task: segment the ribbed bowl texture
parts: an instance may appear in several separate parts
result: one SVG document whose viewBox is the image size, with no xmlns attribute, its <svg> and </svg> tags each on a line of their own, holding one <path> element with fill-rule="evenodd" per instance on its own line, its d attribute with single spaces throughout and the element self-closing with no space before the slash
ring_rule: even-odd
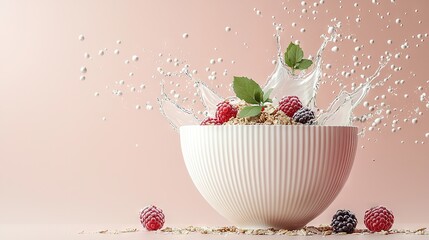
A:
<svg viewBox="0 0 429 240">
<path fill-rule="evenodd" d="M 357 147 L 358 138 L 356 127 L 334 126 L 281 125 L 275 126 L 269 125 L 235 126 L 223 125 L 221 126 L 184 126 L 180 128 L 181 147 L 186 166 L 193 182 L 201 194 L 215 210 L 238 227 L 249 228 L 265 228 L 269 227 L 292 230 L 301 228 L 320 214 L 330 205 L 339 193 L 346 182 L 352 167 Z"/>
</svg>

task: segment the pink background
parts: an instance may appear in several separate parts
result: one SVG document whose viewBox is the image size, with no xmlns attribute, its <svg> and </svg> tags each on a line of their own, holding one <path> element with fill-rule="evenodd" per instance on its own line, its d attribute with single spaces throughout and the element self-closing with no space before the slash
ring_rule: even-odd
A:
<svg viewBox="0 0 429 240">
<path fill-rule="evenodd" d="M 187 173 L 181 154 L 178 134 L 173 131 L 157 110 L 156 99 L 159 95 L 159 76 L 155 70 L 170 55 L 186 61 L 199 71 L 198 77 L 208 82 L 204 67 L 210 67 L 218 72 L 218 82 L 227 86 L 234 75 L 246 75 L 263 84 L 273 68 L 272 61 L 276 53 L 272 21 L 282 23 L 286 30 L 281 34 L 283 47 L 291 40 L 300 39 L 306 55 L 315 53 L 332 17 L 337 16 L 343 23 L 343 31 L 356 34 L 360 40 L 355 44 L 349 41 L 340 46 L 340 52 L 334 53 L 329 50 L 333 45 L 328 46 L 325 62 L 334 65 L 329 74 L 342 71 L 341 65 L 351 65 L 355 46 L 364 43 L 365 49 L 358 54 L 365 64 L 373 64 L 364 74 L 370 75 L 375 69 L 378 57 L 386 50 L 393 52 L 404 52 L 400 59 L 392 59 L 392 64 L 403 67 L 402 71 L 394 72 L 388 67 L 382 77 L 393 74 L 389 84 L 398 89 L 396 97 L 386 92 L 387 86 L 373 90 L 368 98 L 371 104 L 380 104 L 373 97 L 382 94 L 387 94 L 386 103 L 404 110 L 398 116 L 402 130 L 397 133 L 390 133 L 392 116 L 386 120 L 387 126 L 360 139 L 358 154 L 348 182 L 334 203 L 319 217 L 309 224 L 327 224 L 336 209 L 343 208 L 354 210 L 361 224 L 365 209 L 378 204 L 386 205 L 394 211 L 397 224 L 402 226 L 429 225 L 428 151 L 425 133 L 429 131 L 427 108 L 419 102 L 420 91 L 416 88 L 422 85 L 424 93 L 428 88 L 427 65 L 428 44 L 412 36 L 427 33 L 429 1 L 380 1 L 379 5 L 366 1 L 328 1 L 315 8 L 310 0 L 304 8 L 299 1 L 236 1 L 8 1 L 0 2 L 0 46 L 0 220 L 1 224 L 29 223 L 134 224 L 138 222 L 138 210 L 148 204 L 155 204 L 164 209 L 168 225 L 226 225 L 230 224 L 213 210 L 198 193 Z M 123 97 L 112 96 L 111 92 L 121 78 L 132 87 L 145 83 L 147 88 L 140 93 L 130 93 L 125 86 Z M 414 119 L 416 106 L 423 112 L 417 124 L 402 123 L 403 118 Z M 86 81 L 79 81 L 81 65 L 89 67 Z M 325 105 L 333 98 L 329 91 L 324 91 L 320 101 Z M 141 59 L 127 65 L 123 62 L 135 54 Z M 209 59 L 224 58 L 223 63 L 210 66 Z M 399 48 L 407 38 L 410 48 L 405 51 Z M 155 109 L 147 112 L 145 106 L 148 100 Z M 96 53 L 106 47 L 106 55 L 102 57 Z M 398 86 L 393 82 L 404 78 L 405 84 Z M 309 9 L 300 20 L 299 16 L 302 8 Z M 83 52 L 90 52 L 92 59 L 84 59 Z M 312 10 L 318 10 L 317 20 L 313 20 Z M 371 54 L 374 58 L 367 60 L 361 53 Z M 121 49 L 118 57 L 112 53 L 115 48 Z M 403 27 L 395 23 L 396 18 L 402 19 Z M 83 41 L 77 40 L 80 33 L 87 38 Z M 362 19 L 361 24 L 354 21 L 359 14 Z M 373 45 L 367 44 L 371 37 L 377 42 Z M 261 9 L 262 15 L 257 15 L 253 8 Z M 232 32 L 225 32 L 225 26 L 231 26 Z M 190 38 L 182 39 L 182 33 L 188 33 Z M 223 69 L 228 69 L 228 76 L 222 76 Z M 394 40 L 392 45 L 385 44 L 388 39 Z M 100 92 L 100 97 L 94 97 L 94 92 Z M 127 76 L 130 71 L 136 74 L 132 77 Z M 134 109 L 137 104 L 143 107 L 139 110 Z M 382 21 L 377 13 L 386 16 Z M 163 58 L 158 57 L 158 53 L 165 53 Z M 298 26 L 292 27 L 291 22 L 296 22 Z M 302 27 L 306 29 L 305 33 L 299 32 Z M 402 97 L 407 92 L 410 98 Z M 357 74 L 352 78 L 360 79 Z"/>
</svg>

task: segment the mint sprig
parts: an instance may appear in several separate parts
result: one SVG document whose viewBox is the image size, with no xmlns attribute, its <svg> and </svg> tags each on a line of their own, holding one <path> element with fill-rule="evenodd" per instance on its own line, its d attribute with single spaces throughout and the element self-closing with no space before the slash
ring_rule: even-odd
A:
<svg viewBox="0 0 429 240">
<path fill-rule="evenodd" d="M 304 70 L 308 68 L 312 65 L 313 62 L 311 60 L 303 58 L 304 54 L 302 48 L 301 50 L 300 46 L 295 44 L 291 42 L 288 47 L 284 55 L 284 59 L 286 64 L 292 69 L 293 74 L 296 69 L 300 70 Z"/>
<path fill-rule="evenodd" d="M 251 106 L 247 106 L 240 110 L 238 117 L 242 118 L 247 117 L 251 117 L 259 115 L 263 109 L 263 105 L 268 102 L 272 102 L 269 96 L 273 89 L 270 89 L 264 93 L 261 87 L 253 80 L 246 77 L 234 77 L 233 85 L 233 89 L 237 97 L 252 105 Z"/>
</svg>

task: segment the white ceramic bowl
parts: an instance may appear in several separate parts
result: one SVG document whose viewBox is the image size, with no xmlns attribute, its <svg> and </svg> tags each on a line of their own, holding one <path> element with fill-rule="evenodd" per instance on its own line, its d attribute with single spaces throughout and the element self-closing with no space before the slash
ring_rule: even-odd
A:
<svg viewBox="0 0 429 240">
<path fill-rule="evenodd" d="M 214 209 L 237 226 L 248 228 L 264 228 L 269 227 L 287 229 L 296 229 L 301 228 L 324 211 L 334 200 L 346 182 L 352 167 L 356 151 L 358 139 L 356 127 L 330 126 L 277 126 L 263 125 L 241 126 L 224 126 L 184 126 L 180 128 L 181 147 L 186 166 L 193 181 L 198 190 Z"/>
</svg>

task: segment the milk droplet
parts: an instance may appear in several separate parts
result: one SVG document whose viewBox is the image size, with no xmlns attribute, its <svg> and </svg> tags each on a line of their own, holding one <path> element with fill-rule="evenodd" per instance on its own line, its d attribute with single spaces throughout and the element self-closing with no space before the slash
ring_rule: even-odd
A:
<svg viewBox="0 0 429 240">
<path fill-rule="evenodd" d="M 121 40 L 117 40 L 116 42 L 117 44 L 121 44 L 123 42 Z"/>
<path fill-rule="evenodd" d="M 259 10 L 257 10 L 256 13 L 257 15 L 261 15 L 263 13 Z"/>
<path fill-rule="evenodd" d="M 136 55 L 133 55 L 132 58 L 133 61 L 137 62 L 139 59 L 140 58 Z"/>
<path fill-rule="evenodd" d="M 122 91 L 118 90 L 113 90 L 112 93 L 117 96 L 122 96 Z"/>
<path fill-rule="evenodd" d="M 88 53 L 84 53 L 84 58 L 90 59 L 88 58 L 90 58 L 90 54 Z"/>
<path fill-rule="evenodd" d="M 388 40 L 387 42 L 389 45 L 393 43 L 393 41 L 392 40 Z"/>
<path fill-rule="evenodd" d="M 339 51 L 339 47 L 337 46 L 335 46 L 331 48 L 331 51 L 334 52 L 338 52 Z"/>
<path fill-rule="evenodd" d="M 185 33 L 181 36 L 185 39 L 189 37 L 189 34 L 187 33 Z"/>
<path fill-rule="evenodd" d="M 85 74 L 86 72 L 87 74 L 87 68 L 85 67 L 81 67 L 80 70 L 80 72 Z"/>
<path fill-rule="evenodd" d="M 94 94 L 95 97 L 99 96 L 99 94 L 100 93 L 96 92 Z"/>
<path fill-rule="evenodd" d="M 106 121 L 108 119 L 106 117 L 102 117 L 102 121 Z"/>
<path fill-rule="evenodd" d="M 215 64 L 217 62 L 213 59 L 211 59 L 210 62 L 210 64 Z"/>
<path fill-rule="evenodd" d="M 305 28 L 301 28 L 300 31 L 302 33 L 304 33 L 306 31 Z"/>
<path fill-rule="evenodd" d="M 98 54 L 101 56 L 103 56 L 105 54 L 104 50 L 99 50 Z"/>
<path fill-rule="evenodd" d="M 87 78 L 84 76 L 80 76 L 80 80 L 83 81 Z"/>
<path fill-rule="evenodd" d="M 429 132 L 424 135 L 426 136 L 424 137 L 429 138 Z"/>
<path fill-rule="evenodd" d="M 85 40 L 85 36 L 81 34 L 81 35 L 78 36 L 78 38 L 80 41 L 84 41 Z"/>
<path fill-rule="evenodd" d="M 141 106 L 140 105 L 136 105 L 135 108 L 137 110 L 141 109 Z"/>
<path fill-rule="evenodd" d="M 153 108 L 153 106 L 148 103 L 146 105 L 146 110 L 152 110 Z"/>
<path fill-rule="evenodd" d="M 218 58 L 217 61 L 219 63 L 223 62 L 223 59 L 222 58 Z"/>
<path fill-rule="evenodd" d="M 394 21 L 398 24 L 402 23 L 401 22 L 401 19 L 398 18 Z"/>
<path fill-rule="evenodd" d="M 415 124 L 419 121 L 418 120 L 417 118 L 413 118 L 412 121 L 413 124 Z"/>
<path fill-rule="evenodd" d="M 370 44 L 374 44 L 375 41 L 372 39 L 369 41 Z"/>
<path fill-rule="evenodd" d="M 227 26 L 226 28 L 225 26 L 225 31 L 228 32 L 232 31 L 231 30 L 231 27 Z"/>
<path fill-rule="evenodd" d="M 381 118 L 376 118 L 374 121 L 375 125 L 377 125 L 381 122 Z"/>
<path fill-rule="evenodd" d="M 124 80 L 120 80 L 118 83 L 121 85 L 124 85 L 125 83 L 125 81 Z"/>
</svg>

